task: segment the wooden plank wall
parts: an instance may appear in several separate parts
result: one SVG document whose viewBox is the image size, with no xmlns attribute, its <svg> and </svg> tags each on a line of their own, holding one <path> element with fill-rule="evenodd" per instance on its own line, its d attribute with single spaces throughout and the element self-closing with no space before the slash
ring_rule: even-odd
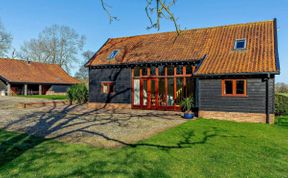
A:
<svg viewBox="0 0 288 178">
<path fill-rule="evenodd" d="M 265 113 L 266 89 L 265 81 L 260 78 L 251 78 L 247 80 L 247 96 L 242 97 L 228 96 L 222 96 L 222 88 L 221 84 L 222 80 L 220 79 L 199 79 L 199 97 L 199 110 L 212 111 L 236 112 L 259 113 Z M 274 114 L 274 78 L 269 80 L 269 112 Z"/>
<path fill-rule="evenodd" d="M 131 103 L 131 69 L 129 68 L 114 68 L 110 69 L 90 69 L 89 72 L 89 102 L 110 103 Z M 105 94 L 101 93 L 101 82 L 103 82 L 104 81 L 111 82 L 115 82 L 115 93 L 109 94 Z"/>
</svg>

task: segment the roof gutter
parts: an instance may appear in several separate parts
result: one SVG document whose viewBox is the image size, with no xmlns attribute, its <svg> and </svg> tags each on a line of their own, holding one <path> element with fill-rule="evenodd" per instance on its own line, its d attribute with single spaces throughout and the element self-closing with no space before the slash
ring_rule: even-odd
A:
<svg viewBox="0 0 288 178">
<path fill-rule="evenodd" d="M 187 60 L 178 61 L 180 60 L 174 61 L 170 61 L 166 60 L 162 61 L 146 62 L 130 63 L 126 63 L 112 64 L 108 64 L 98 65 L 90 66 L 88 67 L 97 68 L 109 68 L 126 67 L 143 66 L 154 65 L 171 64 L 186 64 L 190 63 L 195 64 L 201 62 L 202 58 L 200 59 L 191 59 L 191 61 Z"/>
<path fill-rule="evenodd" d="M 238 73 L 228 73 L 224 74 L 226 73 L 220 74 L 194 74 L 195 77 L 219 77 L 228 76 L 243 75 L 241 76 L 245 75 L 243 76 L 256 75 L 268 75 L 266 74 L 273 75 L 278 75 L 281 73 L 278 71 L 276 72 L 254 72 Z"/>
<path fill-rule="evenodd" d="M 22 81 L 24 82 L 20 81 L 21 82 L 17 81 L 7 81 L 8 83 L 17 84 L 35 84 L 33 85 L 39 84 L 54 85 L 73 85 L 78 83 L 56 83 L 42 82 L 28 82 Z"/>
</svg>

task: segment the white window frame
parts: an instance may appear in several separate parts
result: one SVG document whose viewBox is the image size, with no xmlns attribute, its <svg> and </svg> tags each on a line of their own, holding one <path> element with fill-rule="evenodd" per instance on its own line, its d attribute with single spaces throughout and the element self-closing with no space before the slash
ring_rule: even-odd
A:
<svg viewBox="0 0 288 178">
<path fill-rule="evenodd" d="M 247 42 L 246 38 L 241 38 L 243 39 L 236 39 L 234 45 L 234 50 L 245 50 L 247 46 Z M 237 43 L 240 41 L 244 41 L 244 48 L 237 48 Z"/>
<path fill-rule="evenodd" d="M 107 58 L 109 60 L 115 59 L 115 58 L 119 52 L 121 50 L 113 50 L 109 55 Z M 111 56 L 113 52 L 117 52 L 116 53 L 113 58 L 112 56 L 111 58 Z"/>
</svg>

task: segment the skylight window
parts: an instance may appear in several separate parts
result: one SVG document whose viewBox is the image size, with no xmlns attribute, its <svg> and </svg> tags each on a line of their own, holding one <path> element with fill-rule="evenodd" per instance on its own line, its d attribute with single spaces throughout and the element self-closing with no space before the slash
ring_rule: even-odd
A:
<svg viewBox="0 0 288 178">
<path fill-rule="evenodd" d="M 118 50 L 113 50 L 108 57 L 108 60 L 114 59 L 118 53 L 120 51 Z"/>
<path fill-rule="evenodd" d="M 236 40 L 235 43 L 234 49 L 239 50 L 247 49 L 246 48 L 246 39 L 238 39 L 240 40 Z"/>
</svg>

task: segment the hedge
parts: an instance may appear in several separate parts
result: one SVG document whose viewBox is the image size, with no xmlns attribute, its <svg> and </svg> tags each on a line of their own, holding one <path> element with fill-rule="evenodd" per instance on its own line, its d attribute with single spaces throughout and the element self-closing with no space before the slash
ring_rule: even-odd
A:
<svg viewBox="0 0 288 178">
<path fill-rule="evenodd" d="M 287 115 L 288 113 L 288 96 L 287 94 L 277 93 L 279 94 L 275 94 L 275 114 L 278 115 Z"/>
<path fill-rule="evenodd" d="M 68 89 L 67 94 L 68 98 L 71 102 L 75 102 L 79 104 L 82 104 L 87 102 L 88 98 L 88 90 L 85 84 L 77 84 L 75 85 L 74 85 Z"/>
</svg>

